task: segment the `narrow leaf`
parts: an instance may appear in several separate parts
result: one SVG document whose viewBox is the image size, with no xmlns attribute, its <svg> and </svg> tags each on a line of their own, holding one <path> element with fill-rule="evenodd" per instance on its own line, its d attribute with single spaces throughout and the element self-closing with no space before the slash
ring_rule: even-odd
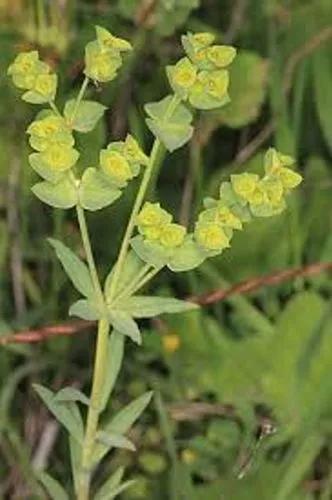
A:
<svg viewBox="0 0 332 500">
<path fill-rule="evenodd" d="M 133 250 L 130 250 L 127 255 L 124 264 L 119 281 L 117 285 L 117 292 L 120 293 L 129 285 L 131 284 L 141 270 L 144 265 L 144 263 Z M 113 275 L 113 267 L 107 277 L 105 281 L 105 286 L 104 286 L 106 298 L 110 298 L 109 297 Z"/>
<path fill-rule="evenodd" d="M 95 500 L 103 500 L 108 497 L 106 496 L 108 495 L 117 488 L 120 484 L 124 474 L 124 467 L 119 467 L 106 481 L 100 488 L 95 496 Z"/>
<path fill-rule="evenodd" d="M 125 450 L 135 451 L 136 449 L 135 445 L 127 438 L 125 436 L 118 434 L 111 433 L 99 432 L 97 436 L 97 441 L 103 444 L 112 448 L 127 449 Z"/>
<path fill-rule="evenodd" d="M 47 492 L 53 500 L 69 500 L 69 497 L 60 483 L 48 474 L 45 472 L 38 472 L 37 475 L 38 480 L 42 483 Z"/>
<path fill-rule="evenodd" d="M 54 249 L 65 271 L 70 279 L 77 290 L 87 297 L 93 297 L 94 293 L 93 285 L 90 276 L 87 266 L 67 247 L 61 242 L 52 238 L 48 238 L 48 241 Z"/>
<path fill-rule="evenodd" d="M 128 313 L 111 309 L 109 312 L 109 319 L 115 330 L 116 330 L 122 334 L 127 336 L 133 340 L 133 341 L 139 345 L 142 343 L 141 336 L 139 329 L 136 323 Z"/>
<path fill-rule="evenodd" d="M 114 330 L 112 334 L 110 335 L 108 343 L 107 358 L 107 369 L 103 386 L 100 406 L 102 412 L 106 407 L 113 389 L 122 364 L 123 355 L 124 351 L 124 346 L 125 336 L 115 330 Z"/>
<path fill-rule="evenodd" d="M 78 409 L 74 402 L 60 403 L 55 401 L 54 393 L 47 388 L 39 384 L 33 384 L 33 387 L 37 393 L 49 410 L 57 419 L 78 442 L 81 442 L 83 435 L 83 425 L 81 417 Z"/>
<path fill-rule="evenodd" d="M 119 303 L 118 307 L 127 312 L 132 316 L 138 318 L 150 318 L 165 313 L 180 313 L 199 308 L 197 305 L 189 302 L 167 297 L 141 296 L 131 296 L 123 304 Z"/>
<path fill-rule="evenodd" d="M 127 489 L 131 486 L 135 484 L 136 481 L 134 480 L 129 480 L 125 482 L 111 490 L 106 494 L 104 496 L 100 497 L 100 500 L 111 500 Z"/>
<path fill-rule="evenodd" d="M 79 481 L 79 477 L 81 462 L 81 444 L 75 439 L 70 435 L 69 438 L 70 460 L 71 464 L 71 468 L 75 491 L 77 494 Z"/>
<path fill-rule="evenodd" d="M 92 305 L 90 301 L 83 299 L 81 299 L 72 304 L 69 310 L 69 315 L 71 316 L 75 316 L 88 321 L 93 321 L 98 320 L 100 316 L 98 312 Z"/>
<path fill-rule="evenodd" d="M 72 387 L 67 387 L 62 389 L 55 395 L 54 400 L 56 402 L 60 402 L 78 401 L 88 406 L 89 406 L 90 402 L 86 395 L 84 393 L 77 389 Z"/>
</svg>

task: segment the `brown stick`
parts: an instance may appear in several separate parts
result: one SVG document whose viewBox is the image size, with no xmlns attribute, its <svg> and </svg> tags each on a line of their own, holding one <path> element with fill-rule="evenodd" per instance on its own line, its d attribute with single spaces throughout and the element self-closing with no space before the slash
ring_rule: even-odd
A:
<svg viewBox="0 0 332 500">
<path fill-rule="evenodd" d="M 279 272 L 268 275 L 262 277 L 254 278 L 241 282 L 227 289 L 218 289 L 199 296 L 190 297 L 189 300 L 201 305 L 206 305 L 221 301 L 232 295 L 241 294 L 251 292 L 263 286 L 272 286 L 293 279 L 300 277 L 306 277 L 318 274 L 322 272 L 332 270 L 332 262 L 327 263 L 314 263 L 300 268 L 283 270 Z"/>
<path fill-rule="evenodd" d="M 263 286 L 272 286 L 295 278 L 313 276 L 323 272 L 332 270 L 332 262 L 326 263 L 314 263 L 300 268 L 284 270 L 261 277 L 249 279 L 226 289 L 217 289 L 198 296 L 187 297 L 186 300 L 202 305 L 206 305 L 221 301 L 232 295 L 251 292 Z M 69 336 L 90 328 L 95 323 L 91 321 L 79 320 L 51 326 L 47 326 L 37 329 L 22 331 L 15 334 L 10 334 L 0 337 L 0 346 L 16 343 L 32 343 L 46 340 L 53 337 L 62 336 Z"/>
</svg>

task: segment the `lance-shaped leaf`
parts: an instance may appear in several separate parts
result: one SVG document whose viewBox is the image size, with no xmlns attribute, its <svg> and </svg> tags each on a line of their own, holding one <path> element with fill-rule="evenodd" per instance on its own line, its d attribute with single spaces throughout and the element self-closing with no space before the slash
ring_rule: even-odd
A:
<svg viewBox="0 0 332 500">
<path fill-rule="evenodd" d="M 40 481 L 52 500 L 69 500 L 69 497 L 64 489 L 61 484 L 46 472 L 38 472 L 37 475 L 38 480 Z"/>
<path fill-rule="evenodd" d="M 118 310 L 110 309 L 109 312 L 109 319 L 115 330 L 122 334 L 127 336 L 133 340 L 133 341 L 139 345 L 142 343 L 141 334 L 137 324 L 130 315 L 126 312 Z"/>
<path fill-rule="evenodd" d="M 78 196 L 76 188 L 67 177 L 66 179 L 61 180 L 56 184 L 51 183 L 46 181 L 35 184 L 31 189 L 34 194 L 44 203 L 56 208 L 67 209 L 74 207 L 77 203 L 78 199 Z"/>
<path fill-rule="evenodd" d="M 90 402 L 86 395 L 84 393 L 77 389 L 73 387 L 66 387 L 57 392 L 54 398 L 54 402 L 57 402 L 61 403 L 66 402 L 70 402 L 70 401 L 74 402 L 78 401 L 88 406 L 89 406 Z"/>
<path fill-rule="evenodd" d="M 109 399 L 113 389 L 121 367 L 124 351 L 125 336 L 117 331 L 115 329 L 111 335 L 110 335 L 107 348 L 107 366 L 102 390 L 100 407 L 100 411 L 103 411 L 107 405 Z"/>
<path fill-rule="evenodd" d="M 120 190 L 110 185 L 110 184 L 105 177 L 102 172 L 94 168 L 88 168 L 84 173 L 82 177 L 79 189 L 79 198 L 81 206 L 86 210 L 95 211 L 110 205 L 119 198 L 122 194 Z"/>
<path fill-rule="evenodd" d="M 135 451 L 136 449 L 135 445 L 127 438 L 124 436 L 119 434 L 111 433 L 107 433 L 102 431 L 97 434 L 97 441 L 110 447 L 110 448 L 114 448 L 125 449 L 131 451 Z"/>
<path fill-rule="evenodd" d="M 76 289 L 86 297 L 93 297 L 94 293 L 94 289 L 87 266 L 67 247 L 61 242 L 55 239 L 49 238 L 48 241 L 54 249 L 63 267 Z"/>
<path fill-rule="evenodd" d="M 81 442 L 83 437 L 83 424 L 78 407 L 73 402 L 63 403 L 57 402 L 55 398 L 55 394 L 47 388 L 39 384 L 34 384 L 33 387 L 37 393 L 49 410 L 57 419 L 78 442 Z"/>
<path fill-rule="evenodd" d="M 170 115 L 169 110 L 173 96 L 168 96 L 158 102 L 150 103 L 145 106 L 145 110 L 149 117 L 146 120 L 147 125 L 151 131 L 165 146 L 168 151 L 172 152 L 182 146 L 189 141 L 193 133 L 193 128 L 191 124 L 193 118 L 191 112 L 182 104 L 178 104 L 175 110 Z"/>
<path fill-rule="evenodd" d="M 134 480 L 129 480 L 113 488 L 108 490 L 105 494 L 101 496 L 95 497 L 95 500 L 106 500 L 111 500 L 118 496 L 121 493 L 127 489 L 135 484 L 137 482 Z"/>
<path fill-rule="evenodd" d="M 75 107 L 76 99 L 72 99 L 66 102 L 64 110 L 64 115 L 67 120 L 71 125 L 73 129 L 77 131 L 82 133 L 86 133 L 92 131 L 95 127 L 97 123 L 103 115 L 107 108 L 98 102 L 86 100 L 81 101 L 78 108 L 72 123 L 72 117 Z"/>
<path fill-rule="evenodd" d="M 96 494 L 94 500 L 103 500 L 108 499 L 112 491 L 114 492 L 121 482 L 124 474 L 124 467 L 119 467 L 105 482 L 100 488 Z"/>
<path fill-rule="evenodd" d="M 144 263 L 132 249 L 127 254 L 119 280 L 117 284 L 117 293 L 120 293 L 131 284 L 141 270 L 144 265 Z M 110 295 L 112 279 L 114 274 L 114 268 L 112 268 L 107 277 L 105 281 L 105 287 L 104 285 L 106 299 L 108 299 Z"/>
<path fill-rule="evenodd" d="M 100 315 L 98 311 L 89 300 L 81 299 L 72 304 L 69 310 L 69 315 L 71 316 L 75 316 L 88 321 L 95 321 L 99 319 Z"/>
<path fill-rule="evenodd" d="M 166 313 L 180 313 L 199 308 L 197 305 L 189 302 L 180 300 L 174 298 L 147 296 L 133 296 L 126 299 L 124 303 L 117 306 L 127 312 L 132 316 L 138 318 L 148 318 L 160 315 Z"/>
<path fill-rule="evenodd" d="M 150 391 L 137 398 L 118 412 L 102 430 L 107 434 L 111 433 L 114 434 L 122 435 L 126 434 L 143 412 L 150 402 L 153 395 L 153 391 Z M 102 458 L 111 448 L 110 446 L 101 443 L 97 443 L 95 448 L 94 457 L 94 463 L 98 463 Z"/>
</svg>

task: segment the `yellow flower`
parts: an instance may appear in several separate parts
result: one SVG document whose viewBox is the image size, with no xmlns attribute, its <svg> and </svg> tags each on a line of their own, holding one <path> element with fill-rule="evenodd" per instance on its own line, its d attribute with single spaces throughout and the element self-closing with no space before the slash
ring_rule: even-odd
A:
<svg viewBox="0 0 332 500">
<path fill-rule="evenodd" d="M 229 239 L 225 233 L 221 225 L 213 222 L 209 223 L 200 223 L 200 222 L 196 224 L 194 235 L 196 240 L 200 246 L 207 250 L 214 251 L 219 251 L 225 248 L 229 247 Z"/>
<path fill-rule="evenodd" d="M 189 36 L 190 40 L 195 50 L 196 50 L 210 46 L 214 41 L 216 36 L 211 33 L 207 32 L 200 32 L 202 33 L 198 33 Z"/>
<path fill-rule="evenodd" d="M 127 181 L 133 178 L 133 175 L 128 162 L 123 155 L 115 151 L 102 150 L 100 154 L 100 163 L 101 167 L 106 174 L 113 180 L 120 185 L 125 185 Z"/>
<path fill-rule="evenodd" d="M 181 88 L 185 89 L 189 89 L 195 83 L 197 71 L 196 69 L 187 57 L 180 60 L 172 69 L 172 79 L 175 85 Z"/>
<path fill-rule="evenodd" d="M 233 46 L 219 45 L 215 45 L 207 49 L 207 56 L 210 61 L 218 68 L 222 68 L 231 64 L 236 55 L 236 50 Z"/>
<path fill-rule="evenodd" d="M 170 334 L 163 335 L 162 338 L 162 342 L 164 351 L 171 354 L 175 352 L 180 348 L 180 344 L 181 344 L 180 338 L 177 334 L 173 333 L 168 333 Z"/>
<path fill-rule="evenodd" d="M 171 222 L 172 218 L 168 212 L 161 208 L 159 203 L 154 203 L 146 202 L 143 207 L 137 218 L 137 225 L 145 227 L 146 226 L 155 226 L 160 227 Z"/>
<path fill-rule="evenodd" d="M 23 74 L 33 73 L 39 60 L 38 51 L 31 51 L 29 52 L 25 52 L 18 54 L 13 63 L 9 66 L 8 71 L 8 75 Z"/>
<path fill-rule="evenodd" d="M 161 226 L 154 225 L 152 226 L 139 226 L 140 233 L 144 235 L 145 236 L 147 240 L 154 241 L 158 241 L 160 237 L 161 231 Z"/>
<path fill-rule="evenodd" d="M 69 169 L 77 162 L 79 154 L 75 149 L 69 146 L 61 146 L 57 144 L 52 144 L 44 151 L 40 155 L 42 159 L 51 169 L 59 171 L 64 171 Z"/>
<path fill-rule="evenodd" d="M 37 92 L 48 100 L 53 100 L 55 96 L 57 87 L 57 74 L 39 74 L 36 78 L 33 86 L 33 90 Z"/>
<path fill-rule="evenodd" d="M 283 185 L 279 177 L 272 176 L 266 176 L 260 183 L 265 192 L 268 199 L 272 206 L 279 206 L 283 199 L 284 191 Z"/>
<path fill-rule="evenodd" d="M 216 210 L 217 214 L 217 221 L 221 224 L 227 227 L 234 229 L 242 229 L 242 223 L 241 221 L 228 207 L 220 205 Z"/>
<path fill-rule="evenodd" d="M 173 223 L 169 223 L 161 227 L 160 243 L 167 248 L 175 248 L 179 246 L 183 243 L 186 232 L 186 228 L 178 224 Z"/>
<path fill-rule="evenodd" d="M 247 201 L 251 198 L 258 184 L 259 180 L 259 176 L 256 174 L 246 173 L 241 174 L 233 175 L 231 177 L 231 182 L 234 192 L 238 195 L 243 198 Z"/>
<path fill-rule="evenodd" d="M 182 449 L 181 457 L 182 461 L 188 465 L 190 465 L 194 463 L 197 459 L 197 453 L 194 451 L 188 448 L 183 450 Z"/>
<path fill-rule="evenodd" d="M 217 99 L 223 98 L 227 93 L 228 88 L 229 84 L 229 75 L 228 71 L 224 70 L 216 71 L 206 73 L 203 77 L 203 81 L 207 92 L 213 97 Z"/>
<path fill-rule="evenodd" d="M 53 114 L 42 119 L 32 122 L 26 131 L 30 136 L 30 143 L 33 148 L 39 151 L 43 151 L 48 148 L 52 144 L 57 144 L 61 146 L 74 146 L 74 139 L 63 118 Z"/>
<path fill-rule="evenodd" d="M 149 159 L 144 153 L 140 147 L 137 141 L 129 134 L 128 134 L 125 140 L 123 147 L 123 153 L 127 160 L 131 163 L 137 163 L 141 165 L 148 165 Z"/>
<path fill-rule="evenodd" d="M 121 66 L 122 62 L 119 51 L 111 50 L 103 51 L 97 42 L 91 42 L 87 44 L 85 51 L 85 74 L 90 78 L 96 81 L 105 82 L 111 81 L 116 77 L 117 71 Z"/>
</svg>

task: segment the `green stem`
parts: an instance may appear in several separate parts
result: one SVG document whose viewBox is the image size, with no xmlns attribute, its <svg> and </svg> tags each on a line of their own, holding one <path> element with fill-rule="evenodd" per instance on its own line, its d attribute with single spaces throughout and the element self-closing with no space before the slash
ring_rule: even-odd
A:
<svg viewBox="0 0 332 500">
<path fill-rule="evenodd" d="M 103 292 L 100 284 L 94 259 L 87 227 L 84 211 L 78 204 L 76 209 L 81 235 L 91 277 L 97 298 L 99 302 L 102 315 L 98 323 L 98 329 L 91 395 L 84 438 L 82 448 L 81 465 L 78 490 L 78 500 L 88 500 L 89 498 L 93 454 L 101 409 L 101 400 L 107 365 L 107 351 L 109 332 L 109 325 Z"/>
<path fill-rule="evenodd" d="M 87 225 L 84 210 L 77 204 L 76 209 L 80 230 L 83 244 L 86 255 L 87 260 L 90 273 L 93 284 L 98 299 L 103 305 L 104 301 L 104 295 L 100 283 L 94 259 L 87 227 Z"/>
<path fill-rule="evenodd" d="M 142 268 L 140 272 L 139 271 L 137 275 L 131 282 L 131 283 L 120 292 L 118 294 L 115 299 L 113 303 L 117 303 L 119 301 L 124 297 L 128 297 L 128 296 L 132 295 L 132 290 L 134 290 L 137 285 L 141 280 L 141 279 L 145 277 L 149 271 L 151 267 L 151 265 L 149 264 L 145 264 Z"/>
<path fill-rule="evenodd" d="M 131 291 L 130 293 L 133 294 L 141 288 L 146 284 L 154 277 L 157 275 L 160 270 L 160 268 L 153 268 L 152 270 L 143 277 Z"/>
<path fill-rule="evenodd" d="M 89 79 L 86 75 L 83 82 L 77 97 L 75 103 L 71 118 L 71 123 L 74 123 L 79 107 L 80 104 L 83 98 L 89 82 Z"/>
<path fill-rule="evenodd" d="M 50 108 L 53 110 L 56 115 L 62 117 L 61 113 L 56 105 L 54 101 L 49 101 Z"/>
<path fill-rule="evenodd" d="M 135 225 L 137 216 L 142 205 L 149 183 L 152 174 L 157 161 L 159 152 L 162 146 L 161 142 L 156 137 L 151 151 L 149 163 L 146 169 L 139 189 L 136 198 L 121 246 L 117 261 L 115 265 L 114 275 L 110 289 L 110 299 L 114 298 L 118 282 L 128 250 Z M 165 120 L 170 118 L 180 102 L 180 100 L 175 94 L 165 114 Z"/>
</svg>

